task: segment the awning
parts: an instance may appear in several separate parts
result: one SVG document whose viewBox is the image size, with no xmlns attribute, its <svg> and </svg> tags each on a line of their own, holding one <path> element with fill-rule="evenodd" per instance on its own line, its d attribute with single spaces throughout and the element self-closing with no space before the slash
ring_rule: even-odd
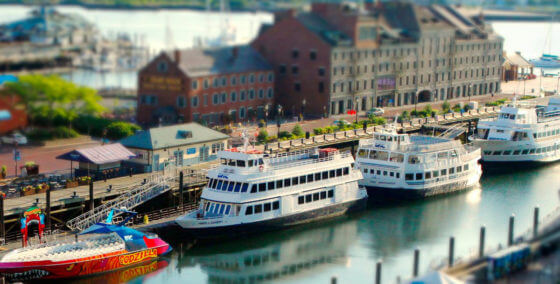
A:
<svg viewBox="0 0 560 284">
<path fill-rule="evenodd" d="M 80 162 L 85 162 L 92 163 L 97 165 L 111 163 L 130 159 L 135 157 L 136 155 L 131 152 L 120 143 L 106 145 L 74 150 L 61 155 L 55 158 L 59 159 Z"/>
<path fill-rule="evenodd" d="M 0 121 L 10 120 L 12 117 L 10 111 L 6 110 L 0 110 Z"/>
</svg>

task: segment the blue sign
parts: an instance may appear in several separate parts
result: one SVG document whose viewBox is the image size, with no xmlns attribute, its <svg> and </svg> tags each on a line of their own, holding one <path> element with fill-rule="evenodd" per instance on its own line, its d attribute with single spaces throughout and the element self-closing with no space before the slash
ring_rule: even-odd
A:
<svg viewBox="0 0 560 284">
<path fill-rule="evenodd" d="M 196 152 L 196 148 L 188 148 L 187 150 L 187 154 L 195 154 Z"/>
<path fill-rule="evenodd" d="M 228 179 L 228 176 L 227 175 L 219 174 L 218 173 L 218 178 Z"/>
<path fill-rule="evenodd" d="M 21 155 L 20 151 L 16 150 L 14 150 L 14 161 L 21 161 Z"/>
</svg>

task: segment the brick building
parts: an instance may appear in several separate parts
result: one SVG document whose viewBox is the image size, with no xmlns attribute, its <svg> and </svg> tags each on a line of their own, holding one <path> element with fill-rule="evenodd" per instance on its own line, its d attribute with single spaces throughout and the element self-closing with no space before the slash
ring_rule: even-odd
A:
<svg viewBox="0 0 560 284">
<path fill-rule="evenodd" d="M 436 5 L 420 6 L 411 3 L 385 2 L 376 5 L 370 3 L 363 5 L 352 3 L 313 3 L 309 12 L 284 11 L 275 14 L 274 24 L 262 27 L 258 37 L 250 44 L 263 55 L 274 67 L 276 78 L 276 99 L 287 112 L 321 115 L 346 113 L 350 109 L 364 111 L 377 106 L 400 106 L 426 102 L 489 94 L 500 91 L 503 39 L 497 35 L 479 18 L 472 18 L 462 15 L 454 7 Z"/>
<path fill-rule="evenodd" d="M 249 46 L 238 46 L 223 48 L 176 50 L 172 52 L 163 52 L 146 65 L 138 74 L 138 103 L 137 118 L 138 122 L 144 125 L 167 124 L 195 121 L 211 124 L 216 124 L 260 118 L 264 117 L 267 107 L 271 111 L 274 94 L 274 76 L 272 67 L 259 53 Z"/>
</svg>

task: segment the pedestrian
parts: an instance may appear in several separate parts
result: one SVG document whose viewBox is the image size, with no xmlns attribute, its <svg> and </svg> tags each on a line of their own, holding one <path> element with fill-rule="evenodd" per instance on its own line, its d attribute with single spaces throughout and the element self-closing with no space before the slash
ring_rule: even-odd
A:
<svg viewBox="0 0 560 284">
<path fill-rule="evenodd" d="M 494 92 L 492 92 L 491 94 L 492 98 L 494 96 Z"/>
</svg>

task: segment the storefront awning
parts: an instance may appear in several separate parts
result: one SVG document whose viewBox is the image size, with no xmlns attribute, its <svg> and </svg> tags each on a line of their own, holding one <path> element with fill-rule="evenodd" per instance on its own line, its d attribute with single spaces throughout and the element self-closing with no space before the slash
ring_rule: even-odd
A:
<svg viewBox="0 0 560 284">
<path fill-rule="evenodd" d="M 65 153 L 55 158 L 59 159 L 80 162 L 86 162 L 99 165 L 103 164 L 112 163 L 125 160 L 128 160 L 135 157 L 135 154 L 131 152 L 120 143 L 114 143 L 116 144 L 111 144 L 82 149 L 78 149 Z"/>
</svg>

